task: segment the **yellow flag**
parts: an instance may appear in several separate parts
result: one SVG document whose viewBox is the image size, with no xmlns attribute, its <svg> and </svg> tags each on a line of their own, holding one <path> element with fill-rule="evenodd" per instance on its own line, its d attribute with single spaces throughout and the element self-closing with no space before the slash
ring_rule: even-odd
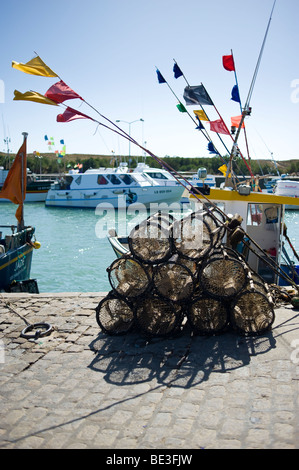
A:
<svg viewBox="0 0 299 470">
<path fill-rule="evenodd" d="M 218 169 L 224 176 L 226 176 L 227 170 L 227 165 L 225 164 L 218 168 Z M 231 177 L 231 174 L 229 174 L 229 177 Z"/>
<path fill-rule="evenodd" d="M 209 121 L 209 120 L 204 111 L 202 110 L 195 110 L 193 111 L 194 113 L 200 120 L 205 121 Z"/>
<path fill-rule="evenodd" d="M 48 98 L 43 95 L 33 91 L 29 91 L 24 93 L 22 93 L 16 90 L 14 92 L 14 100 L 18 100 L 33 101 L 38 103 L 51 105 L 55 105 L 58 106 L 56 102 Z"/>
<path fill-rule="evenodd" d="M 58 77 L 42 60 L 39 56 L 37 56 L 25 64 L 20 63 L 13 61 L 12 62 L 12 67 L 16 69 L 25 73 L 30 74 L 47 77 Z"/>
</svg>

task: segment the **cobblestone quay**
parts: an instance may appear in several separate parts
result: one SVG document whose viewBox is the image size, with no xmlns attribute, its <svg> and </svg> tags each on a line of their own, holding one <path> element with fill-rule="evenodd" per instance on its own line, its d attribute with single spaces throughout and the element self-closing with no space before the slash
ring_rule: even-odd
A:
<svg viewBox="0 0 299 470">
<path fill-rule="evenodd" d="M 117 454 L 117 449 L 182 449 L 209 449 L 293 449 L 299 447 L 299 403 L 298 399 L 299 359 L 299 312 L 288 305 L 275 309 L 276 319 L 271 331 L 260 337 L 244 337 L 233 332 L 211 337 L 192 336 L 187 328 L 176 337 L 146 339 L 137 332 L 115 337 L 101 333 L 95 317 L 95 308 L 105 294 L 68 293 L 64 294 L 1 294 L 0 305 L 1 334 L 0 339 L 0 448 L 5 449 L 111 449 Z M 24 318 L 30 323 L 47 322 L 56 327 L 50 335 L 34 339 L 21 338 L 20 334 L 25 327 Z M 7 307 L 7 302 L 21 317 Z"/>
</svg>

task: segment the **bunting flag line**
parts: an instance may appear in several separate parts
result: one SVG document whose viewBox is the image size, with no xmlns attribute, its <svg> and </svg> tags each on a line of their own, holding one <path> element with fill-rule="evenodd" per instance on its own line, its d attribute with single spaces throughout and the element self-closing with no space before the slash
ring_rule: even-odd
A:
<svg viewBox="0 0 299 470">
<path fill-rule="evenodd" d="M 26 142 L 26 138 L 19 150 L 17 155 L 8 173 L 2 188 L 0 192 L 0 198 L 8 199 L 15 204 L 19 204 L 15 215 L 20 225 L 22 221 L 22 212 L 23 204 L 26 192 L 26 188 L 27 180 L 26 171 L 24 171 L 22 176 L 22 168 L 27 168 Z M 23 181 L 21 180 L 23 175 Z"/>
<path fill-rule="evenodd" d="M 176 105 L 179 111 L 183 113 L 186 113 L 187 111 L 185 107 L 182 103 L 178 103 L 180 104 Z"/>
<path fill-rule="evenodd" d="M 28 91 L 24 93 L 18 92 L 20 91 L 15 90 L 14 92 L 14 96 L 13 100 L 18 100 L 31 101 L 43 104 L 53 105 L 57 106 L 57 103 L 54 101 L 39 93 L 32 91 Z"/>
<path fill-rule="evenodd" d="M 45 94 L 46 97 L 56 102 L 57 103 L 61 103 L 67 100 L 71 99 L 75 99 L 77 98 L 82 100 L 84 99 L 80 96 L 61 80 L 60 81 L 56 83 L 49 88 Z"/>
<path fill-rule="evenodd" d="M 213 105 L 213 103 L 211 99 L 205 89 L 203 85 L 198 85 L 200 86 L 189 86 L 185 87 L 183 96 L 186 102 L 186 105 L 198 105 L 196 104 L 205 105 Z"/>
<path fill-rule="evenodd" d="M 238 86 L 236 85 L 235 85 L 232 90 L 231 95 L 231 100 L 233 100 L 233 101 L 241 103 L 239 92 Z"/>
<path fill-rule="evenodd" d="M 69 107 L 63 112 L 65 113 L 57 115 L 57 119 L 56 117 L 57 122 L 70 122 L 77 119 L 83 119 L 85 118 L 93 120 L 92 118 L 80 112 Z"/>
<path fill-rule="evenodd" d="M 239 116 L 231 117 L 231 125 L 238 128 L 242 118 L 242 115 Z M 243 121 L 241 128 L 245 128 L 245 124 Z"/>
<path fill-rule="evenodd" d="M 156 70 L 158 81 L 161 85 L 161 83 L 166 83 L 166 81 L 161 73 L 157 68 Z"/>
<path fill-rule="evenodd" d="M 193 110 L 194 114 L 198 117 L 197 118 L 203 121 L 209 121 L 209 120 L 206 114 L 203 110 Z"/>
<path fill-rule="evenodd" d="M 217 119 L 219 120 L 211 121 L 210 122 L 210 130 L 217 133 L 230 135 L 230 133 L 227 128 L 225 124 L 222 119 Z"/>
<path fill-rule="evenodd" d="M 234 62 L 233 55 L 226 55 L 222 57 L 223 67 L 228 71 L 235 71 L 235 67 Z"/>
<path fill-rule="evenodd" d="M 177 64 L 176 62 L 173 67 L 174 76 L 176 79 L 182 76 L 183 76 L 183 74 L 181 70 Z"/>
<path fill-rule="evenodd" d="M 17 61 L 12 61 L 12 67 L 18 70 L 28 74 L 36 75 L 46 77 L 58 77 L 58 75 L 49 68 L 42 60 L 39 56 L 37 56 L 25 64 L 16 62 Z"/>
</svg>

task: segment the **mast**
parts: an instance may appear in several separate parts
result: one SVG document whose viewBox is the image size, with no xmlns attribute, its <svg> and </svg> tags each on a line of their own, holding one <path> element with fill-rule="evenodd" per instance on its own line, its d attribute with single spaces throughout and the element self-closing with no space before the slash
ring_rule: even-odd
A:
<svg viewBox="0 0 299 470">
<path fill-rule="evenodd" d="M 250 87 L 244 109 L 243 109 L 242 113 L 242 117 L 240 121 L 239 126 L 237 130 L 231 153 L 226 175 L 225 186 L 228 187 L 233 187 L 232 179 L 230 175 L 232 174 L 232 162 L 234 158 L 237 154 L 238 149 L 237 147 L 237 143 L 243 123 L 244 123 L 245 117 L 250 115 L 251 113 L 250 103 L 257 76 L 259 69 L 264 49 L 269 30 L 272 17 L 276 2 L 276 0 L 274 0 L 270 16 L 266 30 L 261 48 L 255 69 Z"/>
<path fill-rule="evenodd" d="M 27 169 L 24 164 L 24 154 L 22 151 L 21 158 L 22 156 L 21 163 L 21 192 L 22 196 L 21 217 L 21 221 L 19 225 L 18 230 L 23 230 L 24 228 L 24 203 L 26 195 L 25 192 L 24 181 L 25 177 L 26 179 Z M 27 131 L 22 133 L 23 137 L 23 142 L 24 144 L 26 140 L 28 135 Z M 26 158 L 25 161 L 26 163 Z"/>
</svg>

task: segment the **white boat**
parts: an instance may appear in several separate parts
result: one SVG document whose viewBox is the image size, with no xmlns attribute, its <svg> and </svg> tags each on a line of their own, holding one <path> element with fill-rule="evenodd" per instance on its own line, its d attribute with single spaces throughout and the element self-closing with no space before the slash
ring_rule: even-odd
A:
<svg viewBox="0 0 299 470">
<path fill-rule="evenodd" d="M 273 193 L 279 196 L 285 196 L 294 198 L 298 198 L 298 202 L 299 200 L 299 181 L 293 180 L 281 179 L 276 182 L 276 186 L 274 188 Z M 286 205 L 286 209 L 297 210 L 299 210 L 299 205 L 293 204 L 292 203 Z"/>
<path fill-rule="evenodd" d="M 118 168 L 109 168 L 89 169 L 83 173 L 79 173 L 74 170 L 67 174 L 59 180 L 52 184 L 45 201 L 46 206 L 59 207 L 84 208 L 96 208 L 100 203 L 102 208 L 120 208 L 127 207 L 132 204 L 136 207 L 150 207 L 150 203 L 165 203 L 169 204 L 180 201 L 184 188 L 170 173 L 165 170 L 155 168 L 151 168 L 143 163 L 139 164 L 135 170 L 130 172 L 126 163 L 122 162 Z"/>
</svg>

